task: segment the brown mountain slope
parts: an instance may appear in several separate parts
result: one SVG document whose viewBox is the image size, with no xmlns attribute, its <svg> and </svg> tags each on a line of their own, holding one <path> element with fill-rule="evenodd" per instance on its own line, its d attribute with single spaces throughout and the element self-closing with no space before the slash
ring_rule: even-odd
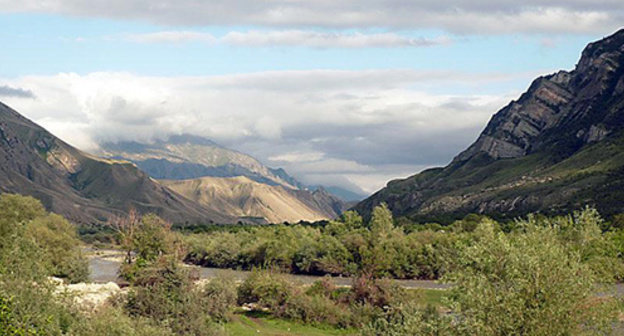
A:
<svg viewBox="0 0 624 336">
<path fill-rule="evenodd" d="M 263 218 L 269 223 L 292 222 L 297 222 L 301 220 L 313 221 L 332 218 L 338 215 L 341 209 L 335 209 L 331 207 L 331 196 L 321 191 L 312 193 L 308 191 L 294 190 L 278 185 L 270 185 L 257 182 L 243 176 L 236 177 L 207 177 L 185 180 L 162 180 L 162 184 L 192 200 L 210 207 L 219 209 L 233 216 Z M 342 204 L 339 200 L 333 200 L 337 203 Z"/>
<path fill-rule="evenodd" d="M 125 213 L 132 207 L 143 213 L 152 212 L 176 223 L 193 223 L 208 222 L 229 223 L 236 222 L 235 218 L 221 214 L 191 201 L 164 187 L 131 164 L 100 159 L 82 152 L 70 146 L 0 102 L 0 191 L 30 195 L 40 199 L 49 210 L 63 215 L 76 223 L 85 224 L 95 224 L 104 223 L 110 216 Z"/>
</svg>

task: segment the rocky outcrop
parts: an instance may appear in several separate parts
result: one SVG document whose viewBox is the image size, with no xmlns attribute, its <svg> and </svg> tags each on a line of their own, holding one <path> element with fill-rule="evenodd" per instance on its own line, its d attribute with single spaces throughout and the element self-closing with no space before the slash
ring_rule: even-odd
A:
<svg viewBox="0 0 624 336">
<path fill-rule="evenodd" d="M 476 141 L 464 151 L 455 157 L 447 167 L 429 170 L 404 180 L 392 181 L 383 189 L 359 204 L 354 208 L 366 215 L 377 204 L 385 201 L 396 215 L 418 218 L 455 217 L 471 212 L 485 213 L 500 216 L 513 216 L 533 211 L 556 213 L 568 211 L 588 204 L 596 206 L 605 213 L 624 212 L 624 149 L 624 29 L 611 36 L 587 45 L 574 71 L 562 71 L 536 79 L 518 100 L 513 101 L 494 115 Z"/>
</svg>

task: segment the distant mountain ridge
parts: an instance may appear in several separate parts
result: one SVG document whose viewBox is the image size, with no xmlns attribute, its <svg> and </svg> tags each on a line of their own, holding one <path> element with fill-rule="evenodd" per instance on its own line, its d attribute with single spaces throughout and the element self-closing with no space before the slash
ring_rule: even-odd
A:
<svg viewBox="0 0 624 336">
<path fill-rule="evenodd" d="M 387 186 L 357 205 L 355 209 L 367 215 L 375 205 L 385 201 L 396 216 L 406 216 L 419 220 L 460 217 L 471 212 L 510 218 L 530 212 L 562 213 L 588 205 L 596 206 L 602 213 L 608 215 L 624 211 L 624 29 L 610 36 L 590 44 L 585 49 L 574 71 L 563 71 L 536 79 L 522 96 L 496 113 L 476 141 L 445 167 L 430 169 L 406 179 L 389 182 Z"/>
<path fill-rule="evenodd" d="M 0 103 L 0 191 L 35 196 L 50 210 L 65 216 L 74 222 L 87 225 L 104 223 L 113 216 L 124 215 L 131 207 L 143 213 L 153 212 L 177 224 L 191 224 L 212 222 L 221 223 L 234 223 L 237 219 L 193 202 L 161 185 L 130 163 L 102 159 L 83 152 L 67 144 L 4 104 Z"/>
<path fill-rule="evenodd" d="M 231 215 L 239 217 L 264 219 L 265 223 L 273 223 L 307 221 L 316 221 L 337 217 L 344 209 L 344 203 L 327 193 L 321 190 L 313 192 L 291 189 L 280 185 L 276 186 L 260 183 L 242 175 L 237 177 L 204 177 L 186 180 L 161 180 L 163 184 L 192 200 L 205 205 L 220 209 Z"/>
<path fill-rule="evenodd" d="M 158 140 L 151 143 L 143 143 L 128 141 L 101 144 L 101 148 L 98 154 L 106 158 L 131 161 L 155 179 L 181 180 L 205 177 L 230 177 L 245 176 L 256 182 L 272 185 L 281 185 L 287 188 L 315 191 L 319 186 L 307 186 L 290 175 L 282 168 L 272 168 L 264 166 L 261 162 L 251 156 L 222 146 L 207 138 L 188 134 L 173 135 L 164 140 Z M 322 186 L 326 191 L 347 202 L 361 200 L 367 196 L 336 186 Z"/>
<path fill-rule="evenodd" d="M 222 210 L 234 217 L 247 217 L 256 221 L 261 217 L 267 222 L 277 222 L 306 220 L 310 221 L 333 218 L 341 214 L 347 207 L 347 203 L 322 188 L 309 189 L 281 168 L 275 169 L 267 167 L 251 156 L 221 146 L 206 138 L 190 135 L 180 135 L 146 144 L 134 142 L 107 143 L 101 146 L 101 154 L 112 159 L 129 160 L 155 178 L 190 199 L 212 208 Z"/>
<path fill-rule="evenodd" d="M 208 139 L 202 137 L 185 134 L 171 136 L 165 140 L 158 140 L 151 143 L 123 142 L 102 144 L 100 154 L 105 157 L 129 160 L 135 164 L 153 177 L 159 179 L 189 179 L 207 176 L 220 177 L 227 177 L 246 176 L 257 182 L 273 185 L 282 185 L 296 190 L 298 182 L 281 170 L 273 170 L 267 167 L 251 156 L 223 147 Z"/>
</svg>

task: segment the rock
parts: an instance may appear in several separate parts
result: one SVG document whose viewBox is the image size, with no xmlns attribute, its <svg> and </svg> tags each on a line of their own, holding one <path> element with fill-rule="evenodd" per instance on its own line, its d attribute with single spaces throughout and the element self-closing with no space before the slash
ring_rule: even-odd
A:
<svg viewBox="0 0 624 336">
<path fill-rule="evenodd" d="M 526 92 L 496 113 L 475 142 L 456 156 L 447 167 L 430 169 L 406 179 L 391 181 L 386 187 L 353 208 L 368 218 L 373 207 L 383 202 L 387 204 L 395 216 L 406 216 L 422 221 L 461 217 L 472 212 L 510 218 L 532 212 L 541 211 L 553 214 L 567 213 L 587 205 L 595 206 L 605 215 L 624 212 L 624 158 L 620 155 L 624 150 L 624 29 L 608 37 L 587 45 L 574 71 L 562 71 L 535 79 Z"/>
</svg>

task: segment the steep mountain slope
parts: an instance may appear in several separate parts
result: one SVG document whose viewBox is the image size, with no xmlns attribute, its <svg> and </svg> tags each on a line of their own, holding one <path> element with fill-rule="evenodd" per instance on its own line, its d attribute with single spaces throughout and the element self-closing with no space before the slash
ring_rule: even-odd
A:
<svg viewBox="0 0 624 336">
<path fill-rule="evenodd" d="M 317 190 L 320 188 L 324 189 L 329 193 L 347 202 L 354 202 L 356 203 L 362 200 L 368 196 L 362 191 L 358 192 L 354 192 L 350 190 L 341 187 L 333 186 L 325 186 L 315 185 L 307 187 L 312 190 Z"/>
<path fill-rule="evenodd" d="M 510 217 L 536 211 L 551 213 L 565 212 L 587 205 L 593 205 L 606 215 L 624 211 L 624 29 L 611 36 L 587 45 L 574 71 L 563 71 L 536 79 L 525 93 L 495 114 L 474 144 L 454 158 L 447 167 L 431 169 L 403 180 L 392 181 L 383 189 L 357 205 L 355 209 L 366 215 L 377 203 L 386 202 L 395 214 L 421 220 L 459 217 L 471 212 L 483 213 L 501 217 Z"/>
<path fill-rule="evenodd" d="M 251 156 L 225 148 L 205 138 L 189 135 L 181 135 L 147 144 L 132 142 L 109 143 L 102 145 L 102 155 L 115 159 L 129 160 L 155 178 L 169 181 L 165 183 L 189 198 L 233 216 L 256 217 L 272 222 L 327 219 L 335 217 L 347 208 L 346 203 L 323 188 L 309 189 L 281 169 L 273 169 L 265 166 Z M 281 204 L 271 203 L 270 199 L 277 199 L 276 195 L 280 195 Z M 249 203 L 241 203 L 241 199 L 249 200 Z M 201 200 L 195 193 L 202 193 Z M 263 203 L 272 204 L 270 208 Z M 236 186 L 237 181 L 243 185 Z"/>
<path fill-rule="evenodd" d="M 301 220 L 313 221 L 332 218 L 338 215 L 342 210 L 342 203 L 338 200 L 332 200 L 332 196 L 323 191 L 311 192 L 287 188 L 280 185 L 270 185 L 257 182 L 243 176 L 226 178 L 214 177 L 205 177 L 187 180 L 162 180 L 161 182 L 173 190 L 197 202 L 221 209 L 228 214 L 249 219 L 256 218 L 270 223 L 291 222 L 297 222 Z M 335 209 L 331 207 L 332 201 L 339 207 Z"/>
<path fill-rule="evenodd" d="M 162 186 L 131 164 L 100 159 L 82 152 L 65 143 L 31 121 L 25 118 L 4 104 L 0 103 L 0 191 L 30 195 L 40 199 L 48 209 L 63 215 L 75 222 L 83 224 L 95 224 L 104 222 L 113 215 L 124 214 L 131 206 L 141 212 L 153 212 L 177 223 L 195 223 L 212 221 L 222 223 L 236 222 L 235 218 L 223 215 L 191 201 Z"/>
<path fill-rule="evenodd" d="M 205 138 L 191 135 L 172 136 L 165 140 L 158 140 L 151 144 L 132 142 L 106 143 L 101 146 L 102 150 L 101 155 L 107 157 L 128 160 L 134 163 L 151 176 L 158 179 L 170 179 L 175 180 L 188 179 L 207 176 L 218 177 L 226 177 L 245 176 L 255 181 L 271 185 L 280 185 L 294 189 L 300 188 L 301 184 L 280 169 L 274 170 L 265 166 L 253 157 L 221 146 Z"/>
</svg>

